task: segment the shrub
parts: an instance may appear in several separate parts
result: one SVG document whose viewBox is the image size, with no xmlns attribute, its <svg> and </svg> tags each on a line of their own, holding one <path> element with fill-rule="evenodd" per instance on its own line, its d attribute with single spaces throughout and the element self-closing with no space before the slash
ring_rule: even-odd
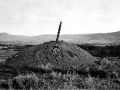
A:
<svg viewBox="0 0 120 90">
<path fill-rule="evenodd" d="M 5 80 L 1 80 L 0 83 L 0 89 L 9 89 L 8 81 L 7 83 Z"/>
<path fill-rule="evenodd" d="M 13 82 L 12 87 L 15 89 L 31 89 L 29 88 L 37 89 L 38 85 L 38 77 L 34 74 L 28 74 L 26 75 L 19 75 L 12 80 L 12 84 Z"/>
</svg>

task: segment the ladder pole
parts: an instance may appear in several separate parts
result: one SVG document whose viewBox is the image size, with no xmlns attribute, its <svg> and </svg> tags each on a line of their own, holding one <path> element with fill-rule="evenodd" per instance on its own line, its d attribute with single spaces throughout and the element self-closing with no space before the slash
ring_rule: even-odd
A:
<svg viewBox="0 0 120 90">
<path fill-rule="evenodd" d="M 59 41 L 59 37 L 61 29 L 62 22 L 60 22 L 57 35 L 56 42 L 58 42 Z"/>
</svg>

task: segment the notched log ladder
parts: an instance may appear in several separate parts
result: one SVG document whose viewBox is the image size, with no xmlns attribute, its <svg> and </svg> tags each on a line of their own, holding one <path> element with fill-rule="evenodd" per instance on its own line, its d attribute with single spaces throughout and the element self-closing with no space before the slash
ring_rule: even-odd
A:
<svg viewBox="0 0 120 90">
<path fill-rule="evenodd" d="M 56 42 L 58 42 L 59 41 L 59 37 L 61 29 L 62 22 L 60 22 L 57 35 Z"/>
</svg>

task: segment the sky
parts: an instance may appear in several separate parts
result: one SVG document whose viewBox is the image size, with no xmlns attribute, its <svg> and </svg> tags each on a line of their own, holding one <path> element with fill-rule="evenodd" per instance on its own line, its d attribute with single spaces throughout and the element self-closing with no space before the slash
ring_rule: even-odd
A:
<svg viewBox="0 0 120 90">
<path fill-rule="evenodd" d="M 0 0 L 0 32 L 6 32 L 10 34 L 19 35 L 24 35 L 33 36 L 47 34 L 56 34 L 58 29 L 59 23 L 60 21 L 64 22 L 62 23 L 61 34 L 77 34 L 96 33 L 102 33 L 111 32 L 120 31 L 120 0 Z"/>
</svg>

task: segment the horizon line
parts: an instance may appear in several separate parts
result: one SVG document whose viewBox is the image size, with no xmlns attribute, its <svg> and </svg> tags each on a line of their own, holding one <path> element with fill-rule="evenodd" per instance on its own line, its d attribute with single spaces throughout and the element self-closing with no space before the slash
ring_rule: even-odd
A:
<svg viewBox="0 0 120 90">
<path fill-rule="evenodd" d="M 55 34 L 46 34 L 34 35 L 26 35 L 22 34 L 24 35 L 18 34 L 13 34 L 6 32 L 0 32 L 0 34 L 6 34 L 11 35 L 20 36 L 33 37 L 39 36 L 50 35 L 55 35 L 56 37 L 57 33 Z M 75 34 L 77 33 L 69 34 L 59 34 L 62 35 L 85 35 L 98 34 L 104 34 L 111 33 L 120 32 L 120 31 L 115 31 L 113 32 L 107 32 L 103 33 L 105 32 L 95 33 L 83 33 Z"/>
</svg>

